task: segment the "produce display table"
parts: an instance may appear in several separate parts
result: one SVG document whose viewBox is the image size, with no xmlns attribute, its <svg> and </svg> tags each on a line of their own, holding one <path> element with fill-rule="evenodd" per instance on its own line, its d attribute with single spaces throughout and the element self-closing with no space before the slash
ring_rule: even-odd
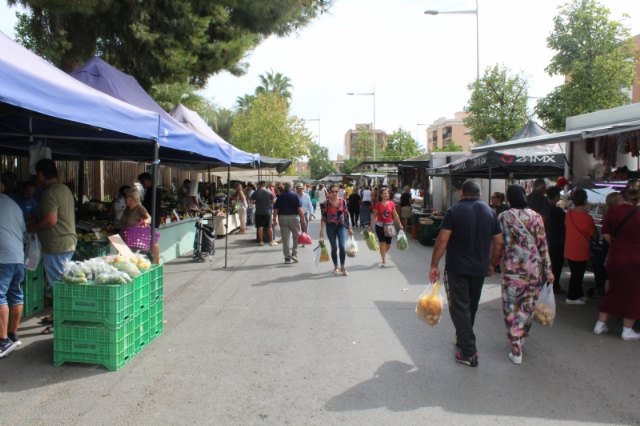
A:
<svg viewBox="0 0 640 426">
<path fill-rule="evenodd" d="M 421 245 L 429 246 L 433 245 L 440 229 L 440 225 L 442 220 L 442 216 L 436 216 L 420 214 L 413 214 L 412 223 L 417 227 L 416 236 Z M 420 223 L 420 219 L 423 219 L 428 218 L 427 223 Z"/>
<path fill-rule="evenodd" d="M 54 365 L 59 366 L 66 362 L 76 362 L 102 365 L 111 370 L 117 370 L 128 363 L 138 353 L 163 332 L 163 266 L 154 264 L 150 269 L 126 284 L 102 285 L 92 283 L 78 284 L 63 282 L 57 282 L 54 288 Z"/>
<path fill-rule="evenodd" d="M 226 215 L 222 216 L 214 216 L 212 219 L 212 223 L 216 231 L 216 235 L 221 236 L 225 235 L 232 232 L 240 227 L 240 220 L 238 214 L 230 214 L 228 224 L 229 224 L 228 229 L 225 229 L 225 225 L 227 222 Z"/>
<path fill-rule="evenodd" d="M 160 235 L 159 245 L 160 247 L 160 260 L 164 263 L 175 259 L 180 256 L 188 253 L 193 250 L 194 241 L 196 233 L 195 225 L 198 219 L 190 218 L 164 225 L 156 229 Z"/>
</svg>

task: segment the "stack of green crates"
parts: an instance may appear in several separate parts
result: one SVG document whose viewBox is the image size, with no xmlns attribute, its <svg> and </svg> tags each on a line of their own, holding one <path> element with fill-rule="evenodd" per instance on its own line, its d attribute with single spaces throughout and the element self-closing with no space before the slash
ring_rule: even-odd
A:
<svg viewBox="0 0 640 426">
<path fill-rule="evenodd" d="M 43 263 L 42 260 L 35 271 L 25 270 L 25 277 L 21 285 L 23 292 L 24 303 L 23 308 L 23 317 L 32 316 L 44 310 L 44 301 L 45 279 Z"/>
<path fill-rule="evenodd" d="M 163 266 L 154 264 L 151 269 L 127 284 L 114 285 L 74 284 L 57 282 L 54 289 L 54 365 L 59 366 L 66 362 L 76 362 L 102 365 L 111 370 L 117 370 L 125 365 L 148 344 L 163 332 L 163 303 L 162 299 L 163 277 Z"/>
</svg>

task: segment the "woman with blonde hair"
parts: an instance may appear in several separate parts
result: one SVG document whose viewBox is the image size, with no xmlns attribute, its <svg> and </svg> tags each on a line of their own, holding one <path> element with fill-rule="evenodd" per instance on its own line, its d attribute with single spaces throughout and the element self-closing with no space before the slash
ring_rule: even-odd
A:
<svg viewBox="0 0 640 426">
<path fill-rule="evenodd" d="M 243 235 L 246 231 L 247 211 L 248 205 L 246 197 L 241 183 L 237 182 L 234 187 L 236 192 L 235 199 L 240 222 L 240 228 L 239 233 Z"/>
<path fill-rule="evenodd" d="M 608 331 L 607 322 L 609 315 L 623 317 L 623 330 L 621 336 L 623 340 L 640 340 L 640 334 L 633 329 L 634 322 L 640 318 L 640 287 L 638 283 L 638 275 L 640 271 L 640 209 L 638 205 L 640 201 L 640 181 L 633 180 L 628 183 L 624 194 L 626 199 L 624 204 L 612 206 L 604 219 L 603 230 L 603 238 L 609 242 L 610 247 L 606 265 L 609 279 L 609 287 L 605 294 L 600 306 L 598 320 L 594 328 L 594 334 L 602 334 Z"/>
</svg>

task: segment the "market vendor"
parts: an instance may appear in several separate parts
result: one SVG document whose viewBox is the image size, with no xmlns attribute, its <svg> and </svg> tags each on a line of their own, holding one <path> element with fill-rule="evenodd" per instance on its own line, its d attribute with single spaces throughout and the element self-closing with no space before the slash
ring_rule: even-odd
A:
<svg viewBox="0 0 640 426">
<path fill-rule="evenodd" d="M 125 203 L 126 201 L 126 207 L 123 213 L 122 218 L 120 223 L 121 235 L 124 239 L 124 230 L 134 227 L 141 227 L 145 228 L 150 226 L 151 222 L 151 217 L 145 207 L 140 203 L 141 199 L 140 192 L 135 189 L 131 189 L 126 192 Z M 157 237 L 152 248 L 152 257 L 153 263 L 158 264 L 159 262 L 159 243 Z"/>
<path fill-rule="evenodd" d="M 138 176 L 138 180 L 145 190 L 143 199 L 142 204 L 145 208 L 149 214 L 153 214 L 152 207 L 153 206 L 152 199 L 153 194 L 151 190 L 153 186 L 153 179 L 150 173 L 145 172 Z M 159 227 L 160 223 L 161 211 L 161 201 L 162 193 L 160 189 L 156 187 L 155 217 L 154 218 L 155 228 Z"/>
</svg>

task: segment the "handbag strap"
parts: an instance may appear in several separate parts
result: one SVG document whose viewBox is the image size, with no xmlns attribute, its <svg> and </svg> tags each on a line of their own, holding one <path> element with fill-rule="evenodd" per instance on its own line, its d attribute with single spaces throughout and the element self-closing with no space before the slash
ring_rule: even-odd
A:
<svg viewBox="0 0 640 426">
<path fill-rule="evenodd" d="M 532 237 L 533 239 L 534 244 L 536 244 L 536 239 L 526 226 L 521 220 L 516 212 L 513 212 L 513 214 L 516 219 L 522 226 L 524 228 L 528 235 Z M 512 208 L 511 210 L 513 210 Z"/>
<path fill-rule="evenodd" d="M 627 214 L 624 218 L 622 222 L 618 225 L 616 229 L 611 235 L 614 237 L 616 237 L 628 220 L 633 216 L 639 211 L 640 211 L 640 206 L 634 209 Z"/>
<path fill-rule="evenodd" d="M 586 235 L 575 223 L 574 219 L 573 218 L 573 211 L 572 209 L 569 213 L 569 216 L 573 225 L 578 232 L 587 239 L 587 240 L 590 244 L 592 240 L 597 241 L 596 238 L 592 237 L 591 238 Z"/>
</svg>

